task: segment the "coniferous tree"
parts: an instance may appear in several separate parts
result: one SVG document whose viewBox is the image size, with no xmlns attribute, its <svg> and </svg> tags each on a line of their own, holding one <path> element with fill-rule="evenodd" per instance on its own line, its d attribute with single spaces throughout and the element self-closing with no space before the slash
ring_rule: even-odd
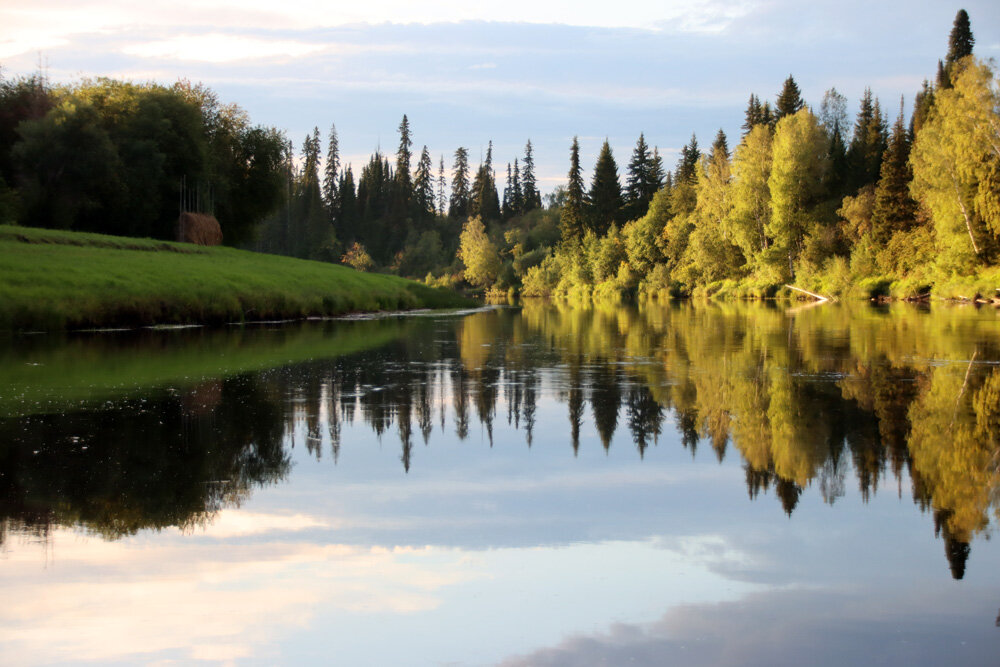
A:
<svg viewBox="0 0 1000 667">
<path fill-rule="evenodd" d="M 962 58 L 972 54 L 975 40 L 971 31 L 969 16 L 964 9 L 960 9 L 956 15 L 950 35 L 948 49 L 945 60 L 938 63 L 937 84 L 938 89 L 952 88 L 955 64 Z"/>
<path fill-rule="evenodd" d="M 525 213 L 524 198 L 522 188 L 520 170 L 518 159 L 515 157 L 512 182 L 511 200 L 512 208 L 517 215 Z"/>
<path fill-rule="evenodd" d="M 909 137 L 911 144 L 927 118 L 934 101 L 935 92 L 933 87 L 927 79 L 925 79 L 921 89 L 916 95 L 914 101 L 913 110 L 909 126 Z"/>
<path fill-rule="evenodd" d="M 693 133 L 690 143 L 684 146 L 681 150 L 681 155 L 674 176 L 674 182 L 678 183 L 682 182 L 691 183 L 695 182 L 697 166 L 701 156 L 696 137 Z"/>
<path fill-rule="evenodd" d="M 469 206 L 469 216 L 480 216 L 484 222 L 495 221 L 501 218 L 500 204 L 495 182 L 492 163 L 492 140 L 488 145 L 485 162 L 480 166 L 473 181 Z"/>
<path fill-rule="evenodd" d="M 535 208 L 541 207 L 541 197 L 537 187 L 533 154 L 533 148 L 530 139 L 526 143 L 521 179 L 524 202 L 524 214 Z"/>
<path fill-rule="evenodd" d="M 799 88 L 791 74 L 785 81 L 782 89 L 776 101 L 776 121 L 786 116 L 793 115 L 805 106 L 801 96 Z"/>
<path fill-rule="evenodd" d="M 339 145 L 335 124 L 331 124 L 328 140 L 328 148 L 324 168 L 323 191 L 323 197 L 330 213 L 331 221 L 336 217 L 337 192 L 340 168 Z"/>
<path fill-rule="evenodd" d="M 465 218 L 468 214 L 470 194 L 469 189 L 469 176 L 468 149 L 460 147 L 455 151 L 454 158 L 452 185 L 448 216 L 454 218 Z"/>
<path fill-rule="evenodd" d="M 433 216 L 435 204 L 433 164 L 428 150 L 425 144 L 422 150 L 415 175 L 413 186 L 414 200 L 414 210 L 418 219 L 427 222 Z"/>
<path fill-rule="evenodd" d="M 644 138 L 644 134 L 640 132 L 640 136 L 633 151 L 628 167 L 624 197 L 625 203 L 624 219 L 633 220 L 645 215 L 656 189 L 652 185 L 654 178 L 652 157 Z"/>
<path fill-rule="evenodd" d="M 573 243 L 582 240 L 585 225 L 584 218 L 585 211 L 584 186 L 580 162 L 578 138 L 574 136 L 571 148 L 571 162 L 566 193 L 566 201 L 562 208 L 560 216 L 560 225 L 563 243 Z"/>
<path fill-rule="evenodd" d="M 770 123 L 769 119 L 765 119 L 764 108 L 759 99 L 755 94 L 751 94 L 749 99 L 747 108 L 745 112 L 745 119 L 742 128 L 744 135 L 748 133 L 756 126 L 765 123 Z"/>
<path fill-rule="evenodd" d="M 501 208 L 501 218 L 505 221 L 513 217 L 514 213 L 512 202 L 513 183 L 512 170 L 511 165 L 508 161 L 506 171 L 506 182 L 502 197 Z"/>
<path fill-rule="evenodd" d="M 588 194 L 588 208 L 589 228 L 599 236 L 606 234 L 611 225 L 619 223 L 623 205 L 621 187 L 619 180 L 617 166 L 607 138 L 601 148 L 595 167 L 590 190 Z"/>
<path fill-rule="evenodd" d="M 724 156 L 727 161 L 730 156 L 727 138 L 723 130 L 720 128 L 712 145 L 711 151 L 709 155 L 709 160 L 712 161 L 716 160 L 717 156 Z"/>
<path fill-rule="evenodd" d="M 970 19 L 966 10 L 960 9 L 957 13 L 954 21 L 952 30 L 949 36 L 949 46 L 946 58 L 946 67 L 950 67 L 956 62 L 962 58 L 972 54 L 975 41 L 971 29 Z"/>
<path fill-rule="evenodd" d="M 353 243 L 358 238 L 358 226 L 360 222 L 360 217 L 353 173 L 351 165 L 348 165 L 343 171 L 340 177 L 337 190 L 337 207 L 338 215 L 336 221 L 336 237 L 341 240 L 345 247 Z"/>
<path fill-rule="evenodd" d="M 772 107 L 769 101 L 765 101 L 763 105 L 761 113 L 762 117 L 762 123 L 768 126 L 772 130 L 774 130 L 776 123 L 778 119 L 776 111 Z"/>
<path fill-rule="evenodd" d="M 850 167 L 851 180 L 850 188 L 855 191 L 866 185 L 876 183 L 879 177 L 882 157 L 887 143 L 886 126 L 878 100 L 872 94 L 870 89 L 866 88 L 860 106 L 848 152 L 848 160 Z"/>
<path fill-rule="evenodd" d="M 893 233 L 909 229 L 915 223 L 916 203 L 911 197 L 910 186 L 913 176 L 909 162 L 910 144 L 907 131 L 903 121 L 903 109 L 901 100 L 900 112 L 894 125 L 890 139 L 881 164 L 880 177 L 875 192 L 875 200 L 872 212 L 872 229 L 875 240 L 882 243 L 887 242 Z"/>
<path fill-rule="evenodd" d="M 649 188 L 653 191 L 653 195 L 663 187 L 666 179 L 669 175 L 664 173 L 663 162 L 657 147 L 655 145 L 653 151 L 650 157 L 650 162 L 648 170 L 649 178 Z"/>
</svg>

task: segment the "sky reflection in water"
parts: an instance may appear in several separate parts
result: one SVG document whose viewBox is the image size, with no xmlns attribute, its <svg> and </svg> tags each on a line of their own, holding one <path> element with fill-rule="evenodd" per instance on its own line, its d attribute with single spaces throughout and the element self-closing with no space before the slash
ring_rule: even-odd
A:
<svg viewBox="0 0 1000 667">
<path fill-rule="evenodd" d="M 996 510 L 1000 355 L 994 311 L 820 308 L 796 313 L 758 306 L 583 309 L 532 303 L 525 310 L 255 329 L 16 339 L 1 354 L 0 443 L 1 580 L 9 602 L 0 613 L 0 646 L 11 663 L 177 661 L 373 664 L 802 664 L 993 664 L 1000 648 L 998 552 L 987 539 Z"/>
</svg>

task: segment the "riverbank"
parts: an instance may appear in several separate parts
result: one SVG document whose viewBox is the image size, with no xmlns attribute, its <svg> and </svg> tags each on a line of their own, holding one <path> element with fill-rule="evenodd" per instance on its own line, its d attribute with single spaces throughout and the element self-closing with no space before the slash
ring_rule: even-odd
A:
<svg viewBox="0 0 1000 667">
<path fill-rule="evenodd" d="M 467 307 L 474 302 L 460 295 L 393 276 L 358 272 L 342 266 L 220 247 L 207 247 L 151 240 L 0 225 L 0 330 L 57 330 L 108 327 L 130 327 L 163 324 L 217 324 L 263 320 L 334 316 L 352 312 Z"/>
</svg>

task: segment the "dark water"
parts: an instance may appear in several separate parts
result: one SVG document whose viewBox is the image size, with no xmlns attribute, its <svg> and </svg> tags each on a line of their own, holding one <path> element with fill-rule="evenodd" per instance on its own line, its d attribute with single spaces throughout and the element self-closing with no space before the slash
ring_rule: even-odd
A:
<svg viewBox="0 0 1000 667">
<path fill-rule="evenodd" d="M 0 663 L 119 663 L 356 664 L 997 665 L 1000 659 L 1000 554 L 991 539 L 1000 505 L 1000 317 L 994 309 L 826 306 L 791 309 L 753 305 L 588 308 L 538 303 L 488 312 L 221 330 L 200 329 L 15 337 L 0 344 Z"/>
</svg>

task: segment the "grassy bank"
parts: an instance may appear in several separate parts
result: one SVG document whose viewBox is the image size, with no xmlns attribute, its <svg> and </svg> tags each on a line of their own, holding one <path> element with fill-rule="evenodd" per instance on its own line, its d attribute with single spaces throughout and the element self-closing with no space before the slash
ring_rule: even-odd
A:
<svg viewBox="0 0 1000 667">
<path fill-rule="evenodd" d="M 470 302 L 461 296 L 393 276 L 360 273 L 341 266 L 219 247 L 211 248 L 158 241 L 7 226 L 0 226 L 0 330 L 45 330 L 162 324 L 217 323 L 339 315 L 350 312 L 469 306 Z"/>
</svg>

